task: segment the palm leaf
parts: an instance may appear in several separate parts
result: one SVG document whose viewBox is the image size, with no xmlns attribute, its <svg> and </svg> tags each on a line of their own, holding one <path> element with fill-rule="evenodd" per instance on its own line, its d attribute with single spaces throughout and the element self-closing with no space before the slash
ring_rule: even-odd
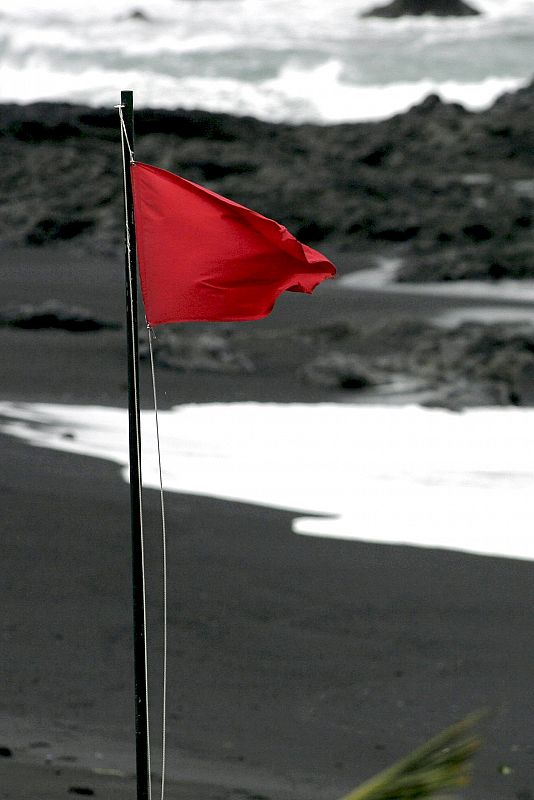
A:
<svg viewBox="0 0 534 800">
<path fill-rule="evenodd" d="M 469 781 L 472 757 L 481 744 L 474 733 L 475 725 L 482 719 L 483 713 L 476 713 L 469 716 L 438 734 L 406 757 L 364 783 L 340 800 L 412 800 L 429 797 L 437 792 L 446 792 L 463 786 Z"/>
</svg>

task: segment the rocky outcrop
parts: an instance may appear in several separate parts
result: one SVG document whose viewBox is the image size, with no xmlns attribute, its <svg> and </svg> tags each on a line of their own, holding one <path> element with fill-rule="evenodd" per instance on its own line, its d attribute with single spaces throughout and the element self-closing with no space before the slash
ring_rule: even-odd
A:
<svg viewBox="0 0 534 800">
<path fill-rule="evenodd" d="M 26 235 L 26 243 L 30 245 L 41 246 L 53 241 L 67 240 L 75 238 L 93 225 L 93 220 L 89 219 L 85 219 L 67 218 L 63 219 L 53 218 L 44 218 L 36 221 L 33 227 Z"/>
<path fill-rule="evenodd" d="M 337 326 L 336 332 L 316 331 L 313 346 L 325 351 L 311 360 L 302 370 L 303 380 L 337 389 L 366 390 L 374 386 L 388 387 L 403 383 L 416 390 L 425 404 L 457 409 L 483 405 L 534 405 L 534 329 L 529 323 L 511 323 L 489 324 L 467 322 L 449 330 L 426 322 L 415 323 L 410 320 L 394 320 L 369 330 Z M 352 375 L 357 376 L 357 383 L 345 379 Z"/>
<path fill-rule="evenodd" d="M 0 326 L 8 326 L 30 330 L 45 329 L 58 329 L 66 331 L 79 333 L 84 332 L 91 332 L 103 329 L 116 329 L 120 327 L 115 323 L 97 318 L 88 311 L 76 306 L 68 306 L 55 301 L 49 301 L 38 305 L 28 304 L 0 310 Z"/>
<path fill-rule="evenodd" d="M 358 355 L 335 352 L 327 355 L 320 356 L 307 363 L 302 369 L 300 374 L 304 381 L 329 388 L 352 389 L 356 390 L 363 389 L 378 385 L 387 381 L 387 375 L 372 368 L 369 363 Z"/>
<path fill-rule="evenodd" d="M 128 19 L 142 22 L 146 22 L 150 21 L 149 16 L 143 11 L 139 9 L 133 9 L 127 16 Z"/>
<path fill-rule="evenodd" d="M 235 346 L 230 335 L 218 334 L 211 330 L 191 331 L 183 327 L 162 329 L 153 343 L 154 360 L 159 366 L 183 372 L 193 371 L 229 374 L 249 374 L 255 370 L 253 359 Z M 148 339 L 145 334 L 140 346 L 140 358 L 149 359 Z"/>
<path fill-rule="evenodd" d="M 382 122 L 325 126 L 273 124 L 247 118 L 196 111 L 142 109 L 136 112 L 136 156 L 141 160 L 167 168 L 283 223 L 299 238 L 334 258 L 341 251 L 353 254 L 352 264 L 380 256 L 401 258 L 400 281 L 519 278 L 534 277 L 534 129 L 532 125 L 533 85 L 504 97 L 484 113 L 471 113 L 434 95 L 408 111 Z M 78 248 L 121 256 L 123 239 L 122 183 L 120 149 L 116 111 L 63 104 L 38 103 L 26 106 L 0 105 L 0 156 L 5 167 L 0 173 L 0 237 L 4 245 L 40 245 L 70 238 Z"/>
<path fill-rule="evenodd" d="M 394 18 L 405 16 L 414 16 L 431 15 L 443 17 L 450 16 L 471 16 L 478 15 L 480 12 L 461 0 L 394 0 L 391 3 L 374 8 L 362 14 L 361 17 L 371 17 Z"/>
<path fill-rule="evenodd" d="M 372 326 L 358 326 L 347 320 L 313 328 L 274 330 L 228 324 L 220 332 L 209 326 L 170 325 L 160 330 L 154 344 L 156 362 L 162 367 L 178 371 L 262 376 L 296 374 L 304 384 L 354 396 L 365 393 L 366 397 L 408 394 L 416 402 L 459 410 L 468 406 L 503 405 L 534 406 L 534 327 L 527 322 L 490 324 L 465 322 L 453 328 L 445 328 L 423 320 L 394 318 Z M 148 342 L 141 344 L 141 356 L 148 359 Z"/>
</svg>

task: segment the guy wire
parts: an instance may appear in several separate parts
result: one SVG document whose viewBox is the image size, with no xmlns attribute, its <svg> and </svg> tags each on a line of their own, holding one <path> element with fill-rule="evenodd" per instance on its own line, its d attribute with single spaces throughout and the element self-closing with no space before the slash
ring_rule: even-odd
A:
<svg viewBox="0 0 534 800">
<path fill-rule="evenodd" d="M 167 654 L 168 646 L 167 623 L 167 545 L 165 507 L 162 472 L 158 409 L 156 383 L 154 363 L 153 344 L 152 340 L 155 335 L 147 321 L 150 360 L 155 418 L 157 447 L 159 480 L 160 503 L 162 530 L 162 559 L 163 581 L 163 675 L 162 698 L 162 757 L 161 780 L 161 800 L 164 800 L 166 761 L 166 717 L 167 695 Z"/>
</svg>

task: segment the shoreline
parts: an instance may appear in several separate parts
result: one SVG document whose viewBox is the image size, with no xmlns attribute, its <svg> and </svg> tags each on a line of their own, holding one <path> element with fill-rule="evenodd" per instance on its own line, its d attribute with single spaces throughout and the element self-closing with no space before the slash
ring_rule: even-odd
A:
<svg viewBox="0 0 534 800">
<path fill-rule="evenodd" d="M 249 403 L 196 403 L 159 411 L 159 424 L 165 492 L 209 498 L 277 510 L 292 515 L 291 533 L 368 543 L 437 549 L 486 556 L 534 561 L 534 548 L 530 541 L 530 472 L 532 463 L 527 454 L 534 448 L 534 415 L 533 410 L 496 407 L 455 412 L 412 405 L 402 407 L 339 403 L 297 404 Z M 0 403 L 0 432 L 39 447 L 115 463 L 123 480 L 128 484 L 127 415 L 125 409 L 88 406 Z M 160 487 L 154 412 L 142 412 L 143 485 L 158 491 Z M 510 506 L 514 508 L 514 527 L 503 540 L 502 531 L 508 526 Z M 487 516 L 482 539 L 478 530 L 481 507 Z M 488 449 L 485 432 L 492 430 L 492 445 Z M 380 502 L 385 491 L 390 499 L 386 507 Z M 328 480 L 317 478 L 324 472 Z"/>
<path fill-rule="evenodd" d="M 484 748 L 466 798 L 512 800 L 530 784 L 531 744 L 526 708 L 534 707 L 530 676 L 531 563 L 441 551 L 298 536 L 291 532 L 294 513 L 181 494 L 168 497 L 170 529 L 177 532 L 170 551 L 172 622 L 169 759 L 173 766 L 168 796 L 233 800 L 256 796 L 294 800 L 334 800 L 473 708 L 490 705 L 495 715 L 484 734 Z M 3 497 L 7 586 L 3 619 L 10 641 L 10 664 L 4 663 L 2 710 L 6 724 L 0 745 L 14 748 L 14 758 L 0 760 L 0 771 L 10 775 L 8 800 L 49 800 L 74 780 L 82 786 L 92 778 L 72 764 L 91 766 L 91 729 L 111 768 L 130 773 L 134 750 L 125 733 L 110 741 L 109 730 L 127 731 L 132 724 L 129 599 L 127 487 L 114 464 L 34 447 L 1 435 L 6 480 Z M 0 328 L 6 359 L 2 394 L 6 399 L 126 405 L 123 330 L 80 334 Z M 11 303 L 54 297 L 69 305 L 82 296 L 89 309 L 118 322 L 123 311 L 120 266 L 99 259 L 76 260 L 61 248 L 23 256 L 23 250 L 3 262 L 3 279 Z M 451 310 L 451 299 L 341 289 L 332 284 L 311 298 L 287 295 L 258 327 L 270 334 L 315 322 L 320 326 L 345 316 L 359 318 L 367 327 L 398 313 L 432 317 Z M 332 401 L 331 390 L 303 385 L 293 371 L 273 368 L 247 376 L 158 370 L 161 407 L 202 400 Z M 51 740 L 42 727 L 63 736 L 57 755 L 73 756 L 71 741 L 77 736 L 88 760 L 52 762 L 64 775 L 56 777 L 40 755 L 25 768 L 30 742 Z M 131 792 L 131 778 L 96 775 L 90 785 L 102 796 Z M 43 724 L 16 741 L 11 723 L 17 715 L 27 720 L 38 711 Z M 147 490 L 148 529 L 157 530 L 159 495 Z M 144 407 L 151 406 L 147 363 L 143 363 Z M 453 307 L 484 308 L 487 301 L 457 300 Z M 158 610 L 154 607 L 150 622 L 154 637 L 159 629 Z M 499 774 L 499 764 L 511 764 L 510 778 Z M 149 562 L 157 575 L 159 554 L 152 552 Z M 80 641 L 82 618 L 91 649 Z M 68 279 L 74 263 L 79 264 L 77 283 Z M 95 285 L 94 268 L 107 278 Z M 160 590 L 156 581 L 151 589 L 156 599 Z"/>
<path fill-rule="evenodd" d="M 465 797 L 481 800 L 492 794 L 510 800 L 529 783 L 531 746 L 527 708 L 533 705 L 529 640 L 532 563 L 397 546 L 297 537 L 288 529 L 294 515 L 258 507 L 183 495 L 168 496 L 169 529 L 178 533 L 169 540 L 170 587 L 169 744 L 170 777 L 207 783 L 206 797 L 238 796 L 335 799 L 437 731 L 477 707 L 491 706 L 494 717 L 484 731 L 484 748 L 476 764 L 476 780 Z M 13 579 L 5 592 L 4 621 L 10 631 L 11 651 L 2 685 L 13 687 L 3 702 L 2 745 L 14 748 L 14 758 L 0 761 L 1 772 L 15 766 L 8 800 L 39 799 L 51 767 L 71 769 L 74 763 L 58 756 L 73 756 L 73 738 L 87 754 L 93 733 L 107 768 L 129 772 L 119 753 L 133 751 L 133 741 L 118 748 L 109 737 L 110 728 L 125 731 L 132 725 L 127 546 L 127 489 L 113 464 L 29 446 L 1 436 L 10 489 L 6 499 L 5 563 L 13 577 L 24 571 L 32 593 L 25 592 L 24 623 L 19 613 L 24 587 Z M 28 726 L 24 737 L 14 742 L 10 722 L 18 697 L 43 720 L 38 730 Z M 56 730 L 63 741 L 51 763 L 24 769 L 29 745 L 39 740 L 53 743 Z M 157 529 L 158 492 L 146 491 L 147 530 Z M 157 555 L 152 544 L 149 554 L 150 596 L 158 606 Z M 148 614 L 152 637 L 159 635 L 158 609 L 153 605 Z M 60 548 L 62 572 L 45 571 L 42 565 L 54 563 Z M 512 766 L 511 778 L 503 778 L 497 767 L 504 762 Z M 56 510 L 50 509 L 49 495 L 64 498 Z M 169 796 L 180 795 L 180 785 L 170 781 Z M 92 615 L 80 631 L 80 620 L 90 607 Z M 158 647 L 152 648 L 152 669 L 157 669 Z M 40 542 L 38 563 L 29 555 Z M 62 602 L 42 603 L 49 594 Z M 45 508 L 47 537 L 42 538 Z"/>
</svg>

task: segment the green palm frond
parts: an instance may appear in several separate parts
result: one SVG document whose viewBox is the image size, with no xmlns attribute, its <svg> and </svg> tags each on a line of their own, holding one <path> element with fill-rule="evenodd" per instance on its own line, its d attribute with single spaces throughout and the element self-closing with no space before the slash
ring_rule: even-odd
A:
<svg viewBox="0 0 534 800">
<path fill-rule="evenodd" d="M 474 732 L 475 726 L 484 714 L 476 712 L 438 734 L 406 757 L 364 783 L 340 800 L 412 800 L 429 797 L 439 792 L 445 792 L 465 786 L 469 779 L 472 755 L 478 750 L 480 743 Z"/>
</svg>

